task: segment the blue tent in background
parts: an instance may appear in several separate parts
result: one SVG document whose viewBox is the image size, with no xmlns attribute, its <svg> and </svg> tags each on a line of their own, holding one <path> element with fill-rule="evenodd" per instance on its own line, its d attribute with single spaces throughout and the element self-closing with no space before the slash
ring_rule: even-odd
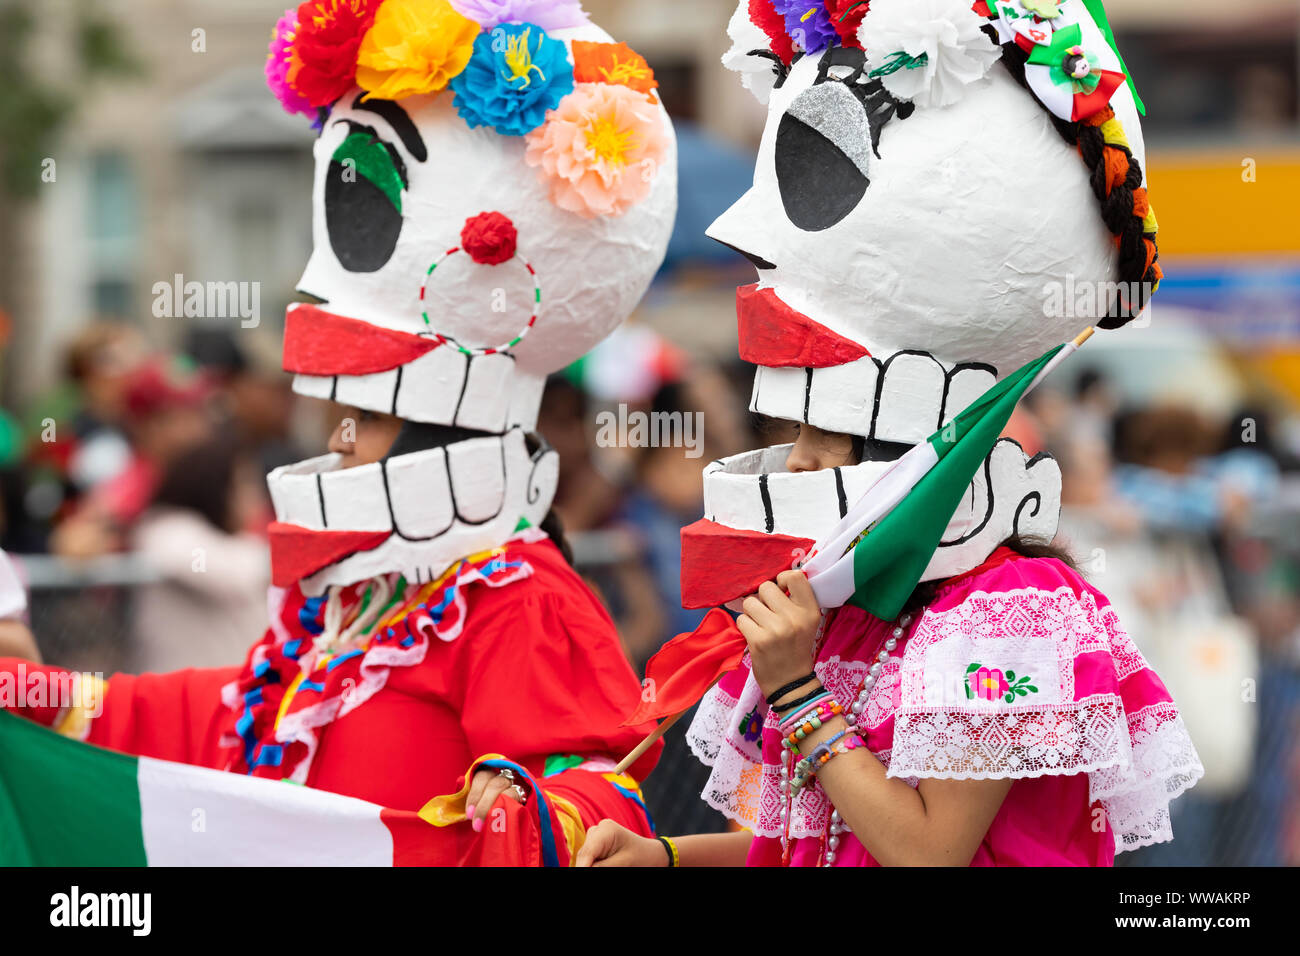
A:
<svg viewBox="0 0 1300 956">
<path fill-rule="evenodd" d="M 661 273 L 685 263 L 717 262 L 734 263 L 738 257 L 735 252 L 707 238 L 705 232 L 709 225 L 751 186 L 753 179 L 753 156 L 701 131 L 696 124 L 678 120 L 675 124 L 678 148 L 678 207 L 676 220 Z"/>
</svg>

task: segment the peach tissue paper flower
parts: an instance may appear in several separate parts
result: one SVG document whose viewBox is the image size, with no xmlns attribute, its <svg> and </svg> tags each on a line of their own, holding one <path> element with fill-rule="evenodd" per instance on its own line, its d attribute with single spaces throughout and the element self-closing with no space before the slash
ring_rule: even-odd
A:
<svg viewBox="0 0 1300 956">
<path fill-rule="evenodd" d="M 648 102 L 644 94 L 626 86 L 582 82 L 549 113 L 545 123 L 527 135 L 526 162 L 538 168 L 542 180 L 550 185 L 552 202 L 585 218 L 622 214 L 647 196 L 668 151 L 669 135 L 658 106 Z"/>
</svg>

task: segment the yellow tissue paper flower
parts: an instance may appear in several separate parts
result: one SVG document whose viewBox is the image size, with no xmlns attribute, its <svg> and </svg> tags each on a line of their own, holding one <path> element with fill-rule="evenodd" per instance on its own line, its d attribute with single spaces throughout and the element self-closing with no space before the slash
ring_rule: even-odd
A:
<svg viewBox="0 0 1300 956">
<path fill-rule="evenodd" d="M 481 29 L 477 23 L 459 14 L 447 0 L 385 0 L 379 8 L 371 27 L 364 37 L 358 52 L 356 79 L 358 85 L 367 92 L 366 98 L 375 97 L 392 100 L 440 91 L 465 68 L 473 52 L 473 43 Z"/>
</svg>

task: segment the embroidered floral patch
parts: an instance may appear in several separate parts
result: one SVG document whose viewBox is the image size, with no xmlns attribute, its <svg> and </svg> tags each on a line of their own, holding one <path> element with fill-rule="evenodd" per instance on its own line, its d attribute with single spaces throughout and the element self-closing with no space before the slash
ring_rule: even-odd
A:
<svg viewBox="0 0 1300 956">
<path fill-rule="evenodd" d="M 748 742 L 753 743 L 757 741 L 761 734 L 763 726 L 763 720 L 759 717 L 757 708 L 753 708 L 742 720 L 739 727 L 743 737 Z"/>
<path fill-rule="evenodd" d="M 1013 703 L 1016 698 L 1038 693 L 1038 688 L 1031 683 L 1032 678 L 1027 675 L 1017 678 L 1014 671 L 986 667 L 977 662 L 969 665 L 966 670 L 965 691 L 967 699 L 979 699 L 994 701 L 1000 698 L 1009 703 Z"/>
</svg>

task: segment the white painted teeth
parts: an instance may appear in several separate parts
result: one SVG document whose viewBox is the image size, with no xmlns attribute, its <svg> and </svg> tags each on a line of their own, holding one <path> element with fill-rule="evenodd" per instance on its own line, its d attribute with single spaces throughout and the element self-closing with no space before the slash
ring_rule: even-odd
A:
<svg viewBox="0 0 1300 956">
<path fill-rule="evenodd" d="M 455 414 L 469 358 L 454 348 L 440 347 L 429 352 L 403 367 L 401 388 L 398 395 L 396 414 L 406 420 L 450 424 Z"/>
<path fill-rule="evenodd" d="M 386 502 L 381 463 L 372 463 L 344 470 L 334 471 L 320 476 L 320 494 L 323 502 L 325 527 L 361 531 L 390 531 L 392 525 Z"/>
<path fill-rule="evenodd" d="M 953 371 L 949 377 L 948 390 L 945 404 L 943 424 L 945 424 L 977 399 L 996 382 L 995 376 L 991 368 L 976 366 L 963 366 Z"/>
<path fill-rule="evenodd" d="M 457 520 L 473 526 L 500 515 L 507 494 L 506 456 L 526 462 L 528 457 L 522 430 L 512 429 L 504 435 L 475 438 L 349 469 L 338 469 L 339 455 L 327 455 L 275 470 L 267 479 L 278 520 L 316 530 L 397 531 L 402 537 L 418 540 L 436 537 L 448 531 Z"/>
<path fill-rule="evenodd" d="M 792 473 L 785 471 L 785 461 L 791 449 L 789 444 L 745 452 L 708 465 L 704 473 L 704 517 L 727 527 L 817 539 L 829 532 L 842 515 L 892 463 L 868 461 L 858 465 L 810 472 Z"/>
<path fill-rule="evenodd" d="M 496 353 L 474 357 L 470 365 L 467 379 L 454 424 L 458 426 L 493 432 L 504 430 L 510 395 L 509 381 L 514 369 L 514 361 L 505 354 Z"/>
<path fill-rule="evenodd" d="M 883 369 L 876 408 L 874 437 L 881 440 L 914 444 L 924 440 L 940 426 L 945 376 L 945 371 L 937 361 L 928 355 L 901 353 L 892 357 Z"/>
<path fill-rule="evenodd" d="M 913 444 L 920 442 L 966 407 L 996 381 L 993 371 L 986 366 L 963 364 L 948 372 L 933 356 L 918 352 L 899 352 L 881 362 L 869 357 L 842 365 L 823 368 L 757 367 L 750 410 L 773 417 L 810 424 L 828 431 L 859 435 L 883 441 Z"/>
<path fill-rule="evenodd" d="M 398 380 L 398 369 L 393 369 L 388 371 L 357 376 L 337 376 L 334 396 L 334 400 L 342 404 L 378 412 L 391 413 L 393 406 L 393 396 Z"/>
<path fill-rule="evenodd" d="M 807 368 L 782 368 L 758 366 L 751 405 L 752 411 L 773 417 L 804 421 L 804 402 L 807 384 Z"/>
<path fill-rule="evenodd" d="M 443 447 L 394 458 L 387 462 L 388 488 L 392 511 L 396 518 L 396 530 L 408 538 L 431 538 L 446 532 L 454 522 L 454 514 L 449 475 L 445 465 L 446 451 Z"/>
<path fill-rule="evenodd" d="M 293 382 L 293 392 L 308 397 L 322 399 L 330 399 L 333 393 L 334 385 L 334 377 L 297 374 Z"/>
<path fill-rule="evenodd" d="M 317 483 L 319 474 L 337 468 L 340 456 L 336 454 L 326 454 L 275 469 L 268 476 L 268 486 L 277 520 L 316 530 L 325 528 L 320 506 L 320 496 Z"/>
<path fill-rule="evenodd" d="M 470 428 L 500 434 L 513 422 L 509 421 L 511 397 L 516 388 L 516 372 L 514 358 L 502 352 L 469 357 L 448 345 L 434 349 L 398 369 L 356 376 L 318 376 L 297 374 L 293 386 L 295 393 L 318 399 L 332 399 L 340 403 L 376 412 L 395 414 L 405 420 Z"/>
<path fill-rule="evenodd" d="M 879 370 L 872 357 L 864 357 L 848 364 L 813 370 L 807 402 L 811 419 L 813 407 L 817 410 L 817 422 L 809 422 L 827 431 L 851 434 L 863 434 L 871 428 L 875 393 Z"/>
<path fill-rule="evenodd" d="M 495 516 L 501 509 L 505 491 L 504 454 L 499 438 L 480 438 L 463 441 L 448 446 L 448 470 L 450 474 L 456 511 L 460 519 L 468 523 L 479 523 Z"/>
</svg>

